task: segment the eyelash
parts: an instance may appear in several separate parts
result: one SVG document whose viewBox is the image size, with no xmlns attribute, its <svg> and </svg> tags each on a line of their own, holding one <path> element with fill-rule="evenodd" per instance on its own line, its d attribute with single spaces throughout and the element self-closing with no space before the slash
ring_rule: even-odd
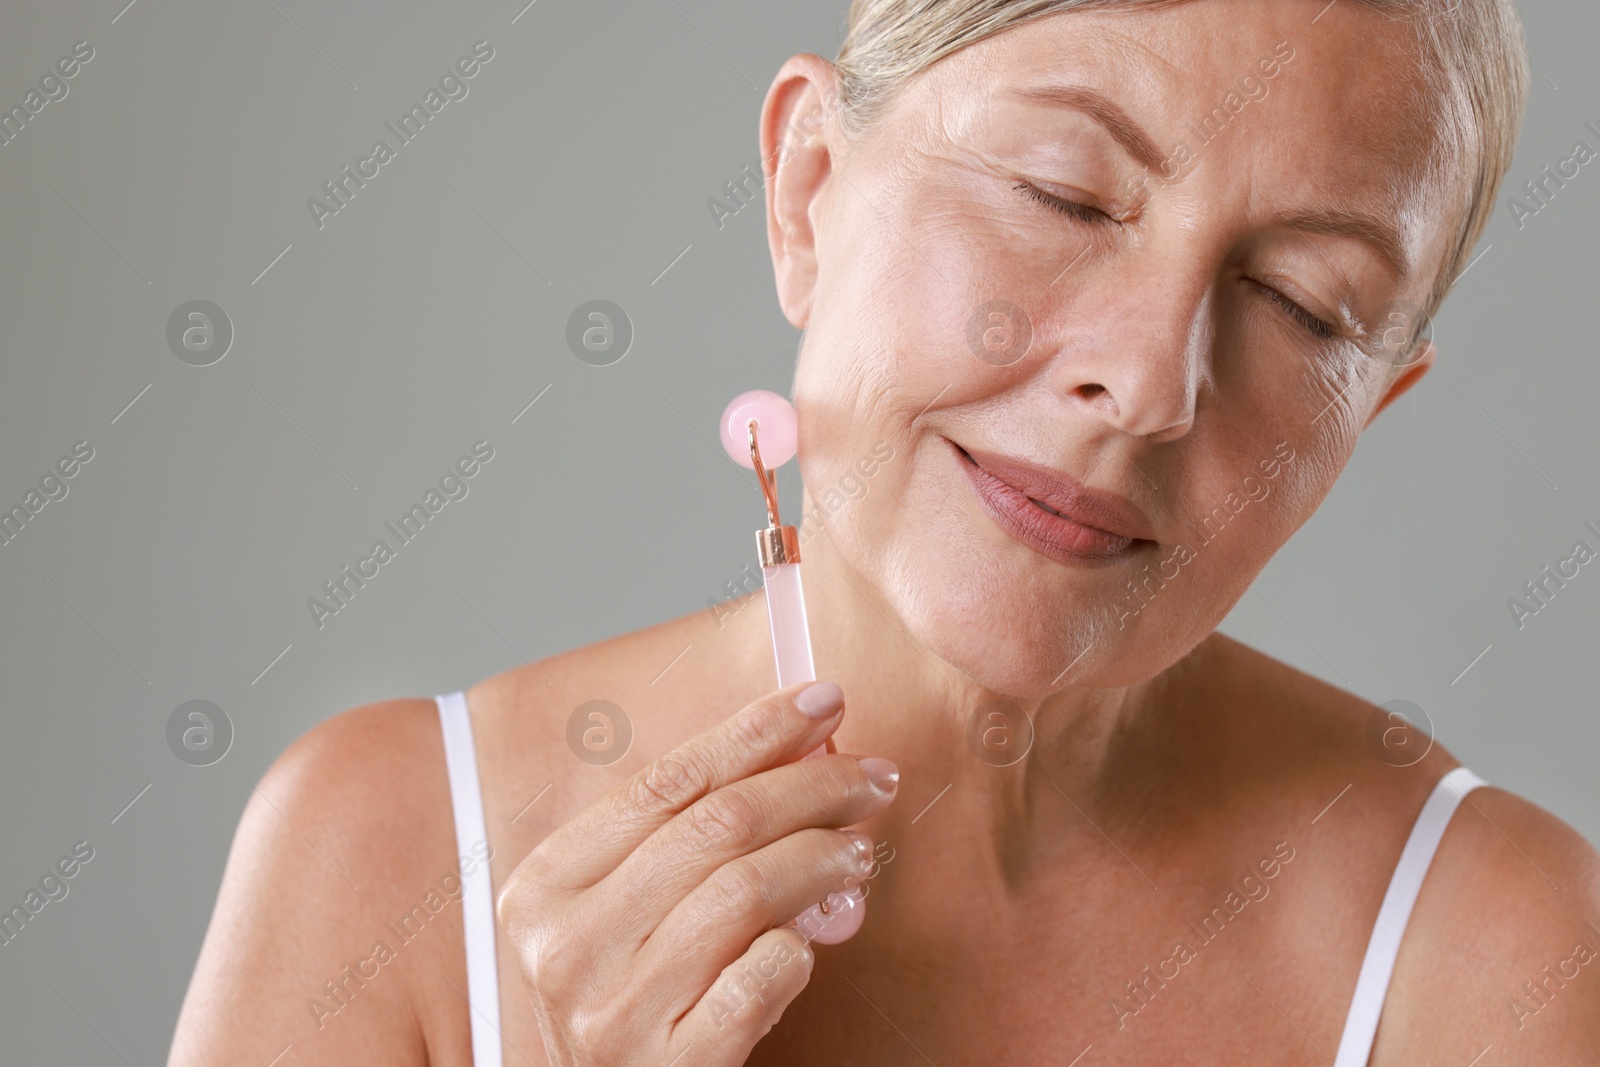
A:
<svg viewBox="0 0 1600 1067">
<path fill-rule="evenodd" d="M 1091 224 L 1115 221 L 1110 215 L 1093 207 L 1061 198 L 1045 192 L 1025 182 L 1019 182 L 1013 187 L 1035 200 L 1059 212 Z"/>
<path fill-rule="evenodd" d="M 1109 215 L 1095 208 L 1049 194 L 1026 182 L 1019 182 L 1013 187 L 1025 195 L 1059 212 L 1092 224 L 1116 221 Z M 1260 283 L 1252 283 L 1311 334 L 1321 340 L 1330 340 L 1338 333 L 1335 327 L 1286 297 L 1278 291 Z"/>
<path fill-rule="evenodd" d="M 1337 333 L 1336 327 L 1308 311 L 1276 290 L 1257 282 L 1252 283 L 1313 335 L 1322 340 L 1331 340 Z"/>
</svg>

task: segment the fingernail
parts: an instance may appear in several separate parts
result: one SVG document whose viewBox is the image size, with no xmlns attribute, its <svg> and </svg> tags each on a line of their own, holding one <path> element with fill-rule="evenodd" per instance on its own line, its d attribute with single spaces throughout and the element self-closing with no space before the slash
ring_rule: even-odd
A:
<svg viewBox="0 0 1600 1067">
<path fill-rule="evenodd" d="M 870 837 L 863 833 L 852 829 L 847 829 L 842 832 L 852 840 L 858 860 L 864 866 L 871 862 L 873 850 L 873 843 Z"/>
<path fill-rule="evenodd" d="M 804 714 L 813 719 L 824 719 L 830 717 L 843 706 L 843 695 L 841 687 L 833 681 L 815 682 L 799 692 L 795 698 L 795 704 Z"/>
<path fill-rule="evenodd" d="M 874 786 L 881 792 L 890 793 L 895 791 L 899 777 L 897 766 L 890 760 L 877 757 L 868 757 L 859 761 L 861 767 L 866 773 Z"/>
</svg>

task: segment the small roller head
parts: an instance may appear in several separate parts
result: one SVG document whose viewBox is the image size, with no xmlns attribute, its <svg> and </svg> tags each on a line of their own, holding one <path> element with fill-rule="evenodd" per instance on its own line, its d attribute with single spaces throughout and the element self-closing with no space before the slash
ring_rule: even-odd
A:
<svg viewBox="0 0 1600 1067">
<path fill-rule="evenodd" d="M 793 457 L 797 452 L 798 422 L 796 410 L 786 398 L 767 390 L 751 390 L 736 396 L 725 409 L 721 422 L 720 434 L 723 447 L 734 461 L 747 468 L 754 469 L 750 453 L 748 423 L 752 418 L 758 421 L 757 437 L 763 465 L 770 470 L 779 467 Z"/>
</svg>

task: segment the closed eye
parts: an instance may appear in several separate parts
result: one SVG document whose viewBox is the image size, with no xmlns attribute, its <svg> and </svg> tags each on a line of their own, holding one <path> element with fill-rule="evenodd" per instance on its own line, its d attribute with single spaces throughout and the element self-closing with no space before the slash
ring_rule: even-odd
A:
<svg viewBox="0 0 1600 1067">
<path fill-rule="evenodd" d="M 1116 221 L 1112 216 L 1096 208 L 1049 194 L 1026 182 L 1018 182 L 1013 187 L 1025 195 L 1059 212 L 1089 223 L 1100 223 Z"/>
<path fill-rule="evenodd" d="M 1252 281 L 1253 285 L 1280 307 L 1310 333 L 1322 340 L 1328 340 L 1337 335 L 1338 331 L 1334 325 L 1313 314 L 1271 287 Z"/>
<path fill-rule="evenodd" d="M 1026 182 L 1018 182 L 1013 187 L 1030 198 L 1059 212 L 1089 223 L 1117 222 L 1114 217 L 1094 207 L 1052 195 Z M 1253 285 L 1311 334 L 1321 340 L 1330 340 L 1339 333 L 1337 327 L 1317 316 L 1271 287 L 1252 281 Z"/>
</svg>

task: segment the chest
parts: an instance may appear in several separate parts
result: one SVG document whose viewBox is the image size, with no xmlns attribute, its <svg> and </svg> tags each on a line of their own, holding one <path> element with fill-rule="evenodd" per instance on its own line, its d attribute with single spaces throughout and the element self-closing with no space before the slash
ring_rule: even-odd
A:
<svg viewBox="0 0 1600 1067">
<path fill-rule="evenodd" d="M 971 881 L 913 849 L 904 849 L 873 882 L 866 925 L 849 943 L 820 947 L 811 980 L 747 1061 L 753 1067 L 834 1063 L 907 1064 L 1029 1063 L 1078 1064 L 1301 1064 L 1335 1056 L 1371 922 L 1369 893 L 1344 893 L 1331 852 L 1283 849 L 1267 878 L 1258 862 L 1215 867 L 1169 865 L 1153 883 L 1118 856 L 1103 866 L 1082 862 L 1039 879 L 1025 902 L 999 908 L 986 903 L 999 890 L 991 883 Z M 506 1041 L 540 1064 L 541 1038 L 517 972 L 502 948 L 501 989 Z"/>
<path fill-rule="evenodd" d="M 1235 926 L 1207 938 L 1186 926 L 1166 936 L 1107 930 L 1104 943 L 1083 936 L 1039 937 L 1022 951 L 991 952 L 980 959 L 918 959 L 916 952 L 877 945 L 886 956 L 820 959 L 809 985 L 747 1063 L 766 1066 L 848 1062 L 883 1064 L 1054 1063 L 1299 1064 L 1333 1056 L 1343 1023 L 1343 1006 L 1313 962 L 1294 951 L 1273 952 L 1266 930 L 1247 930 L 1243 913 Z"/>
</svg>

